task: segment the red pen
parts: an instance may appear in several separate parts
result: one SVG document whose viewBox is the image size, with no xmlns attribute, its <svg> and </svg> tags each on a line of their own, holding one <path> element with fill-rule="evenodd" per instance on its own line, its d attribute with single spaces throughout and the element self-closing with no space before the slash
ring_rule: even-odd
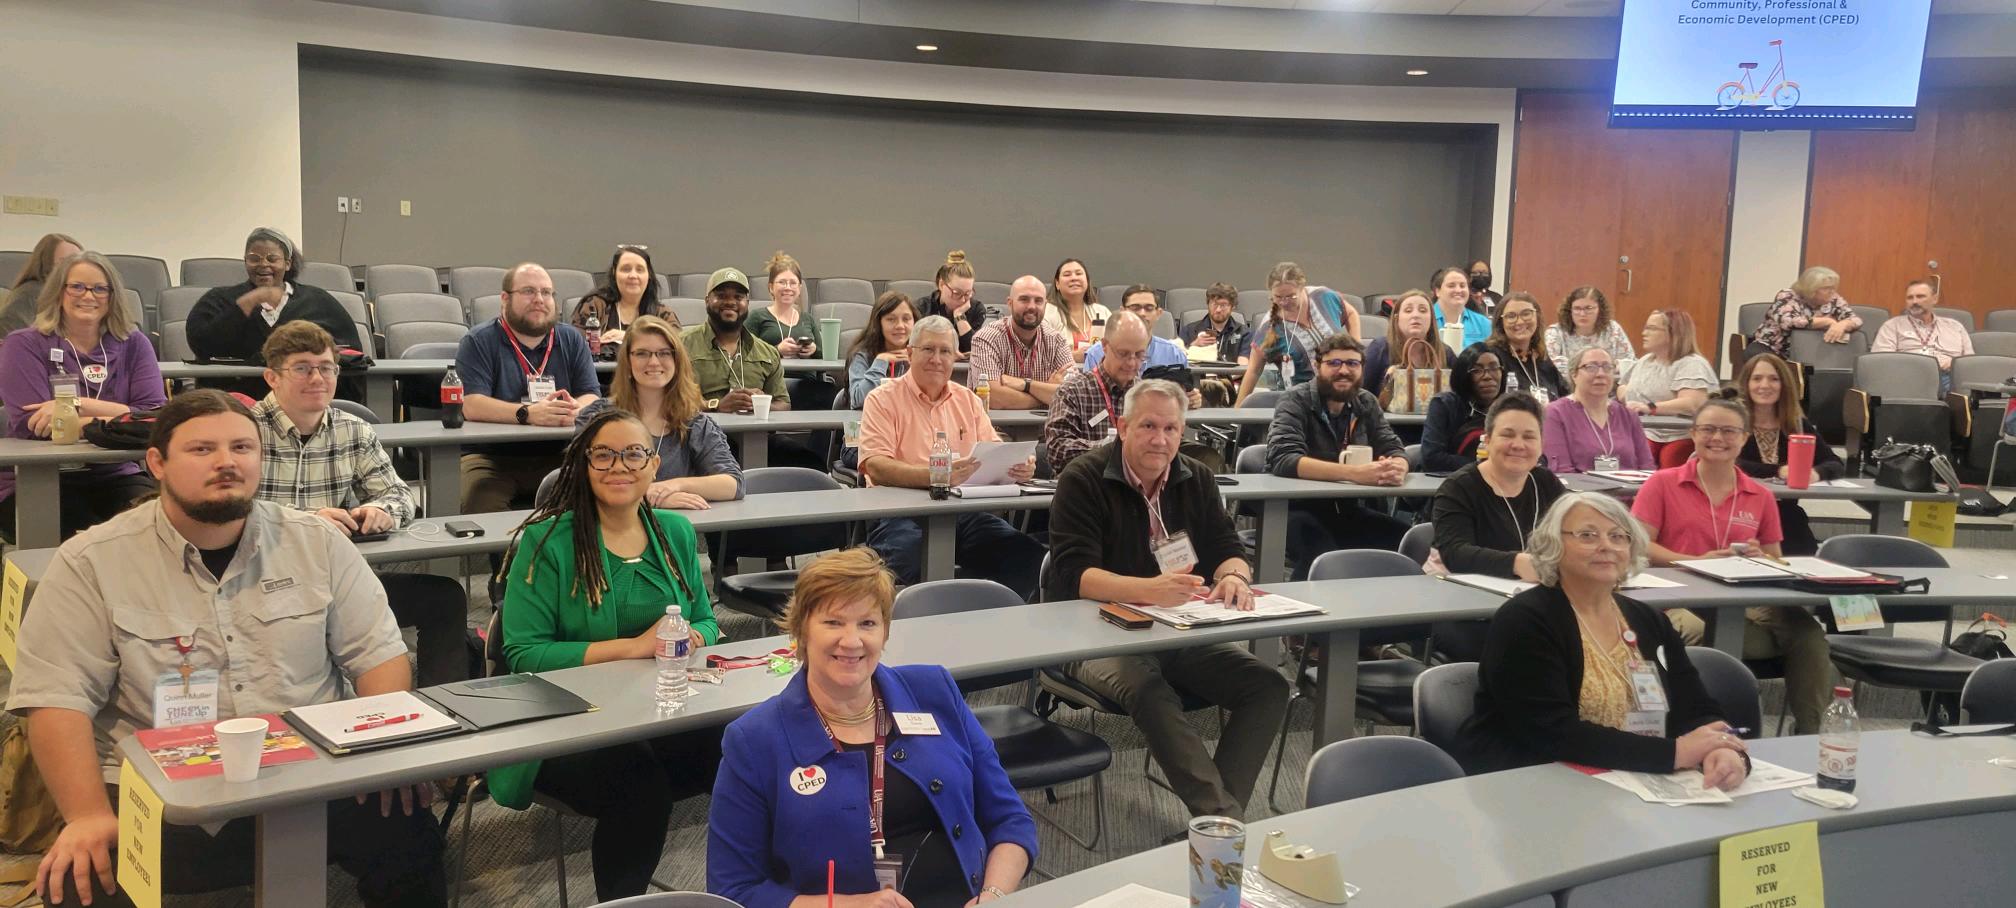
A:
<svg viewBox="0 0 2016 908">
<path fill-rule="evenodd" d="M 828 908 L 833 908 L 834 901 L 835 879 L 835 861 L 829 858 L 828 867 L 828 883 L 827 904 Z"/>
<path fill-rule="evenodd" d="M 344 733 L 350 734 L 374 729 L 419 719 L 423 716 L 419 712 L 403 715 L 396 715 L 381 719 L 361 723 L 353 727 L 347 728 Z"/>
</svg>

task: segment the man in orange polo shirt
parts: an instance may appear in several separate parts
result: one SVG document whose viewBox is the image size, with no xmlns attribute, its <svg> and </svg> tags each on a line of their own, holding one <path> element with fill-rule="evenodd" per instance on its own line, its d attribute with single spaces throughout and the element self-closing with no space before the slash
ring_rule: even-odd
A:
<svg viewBox="0 0 2016 908">
<path fill-rule="evenodd" d="M 950 380 L 958 352 L 958 335 L 945 317 L 932 315 L 916 323 L 909 340 L 910 369 L 903 376 L 875 389 L 865 400 L 861 420 L 859 455 L 861 471 L 872 485 L 928 489 L 930 455 L 937 433 L 944 432 L 954 457 L 951 484 L 956 487 L 972 475 L 979 463 L 971 454 L 978 443 L 1000 440 L 978 396 Z M 1045 548 L 992 513 L 968 513 L 958 517 L 955 556 L 963 575 L 994 580 L 1027 598 L 1035 589 Z M 912 517 L 880 520 L 870 531 L 867 541 L 886 561 L 901 584 L 914 584 L 920 579 L 924 521 Z M 1018 482 L 1033 476 L 1033 464 L 1022 464 L 1011 470 L 1011 478 Z"/>
</svg>

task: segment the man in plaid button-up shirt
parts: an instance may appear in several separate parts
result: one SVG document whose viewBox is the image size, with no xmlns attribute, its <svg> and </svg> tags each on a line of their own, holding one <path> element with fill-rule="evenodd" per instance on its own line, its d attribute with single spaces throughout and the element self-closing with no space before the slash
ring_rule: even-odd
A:
<svg viewBox="0 0 2016 908">
<path fill-rule="evenodd" d="M 351 535 L 388 532 L 408 524 L 415 515 L 415 499 L 367 421 L 332 406 L 337 372 L 334 341 L 324 329 L 306 320 L 286 323 L 273 331 L 262 350 L 267 367 L 264 377 L 273 390 L 252 409 L 262 442 L 264 468 L 256 497 L 290 508 L 315 513 Z M 421 687 L 467 678 L 467 594 L 454 579 L 430 575 L 396 573 L 379 575 L 399 625 L 418 628 L 418 679 Z"/>
</svg>

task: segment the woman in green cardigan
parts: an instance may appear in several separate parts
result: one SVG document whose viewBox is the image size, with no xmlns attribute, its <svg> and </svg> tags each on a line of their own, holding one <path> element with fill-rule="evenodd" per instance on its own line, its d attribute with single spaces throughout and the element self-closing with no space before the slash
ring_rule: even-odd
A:
<svg viewBox="0 0 2016 908">
<path fill-rule="evenodd" d="M 643 499 L 655 474 L 657 456 L 643 422 L 626 411 L 610 409 L 593 418 L 567 447 L 551 495 L 526 521 L 506 570 L 502 625 L 504 658 L 513 672 L 539 672 L 616 660 L 652 660 L 658 627 L 669 604 L 680 604 L 697 647 L 715 642 L 719 632 L 697 564 L 695 531 L 677 512 L 649 510 Z M 718 766 L 722 729 L 714 728 L 500 768 L 488 774 L 493 799 L 505 806 L 524 810 L 536 790 L 597 821 L 591 854 L 598 899 L 605 901 L 644 893 L 661 856 L 672 807 L 679 799 L 706 791 Z M 637 684 L 649 685 L 649 666 L 638 666 Z"/>
</svg>

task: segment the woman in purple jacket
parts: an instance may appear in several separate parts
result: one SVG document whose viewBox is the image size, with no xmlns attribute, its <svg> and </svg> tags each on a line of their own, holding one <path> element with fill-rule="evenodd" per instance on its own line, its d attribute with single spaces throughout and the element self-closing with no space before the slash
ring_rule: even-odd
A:
<svg viewBox="0 0 2016 908">
<path fill-rule="evenodd" d="M 154 349 L 123 303 L 123 287 L 117 271 L 102 254 L 86 251 L 62 261 L 41 290 L 32 324 L 9 334 L 0 346 L 0 399 L 5 401 L 8 436 L 26 439 L 49 438 L 54 410 L 55 387 L 60 383 L 75 387 L 77 412 L 86 420 L 108 418 L 165 404 L 166 396 Z M 155 491 L 155 483 L 136 462 L 93 465 L 61 475 L 61 527 L 64 538 L 123 511 L 133 500 Z M 12 527 L 15 521 L 14 470 L 0 470 L 0 526 Z"/>
</svg>

